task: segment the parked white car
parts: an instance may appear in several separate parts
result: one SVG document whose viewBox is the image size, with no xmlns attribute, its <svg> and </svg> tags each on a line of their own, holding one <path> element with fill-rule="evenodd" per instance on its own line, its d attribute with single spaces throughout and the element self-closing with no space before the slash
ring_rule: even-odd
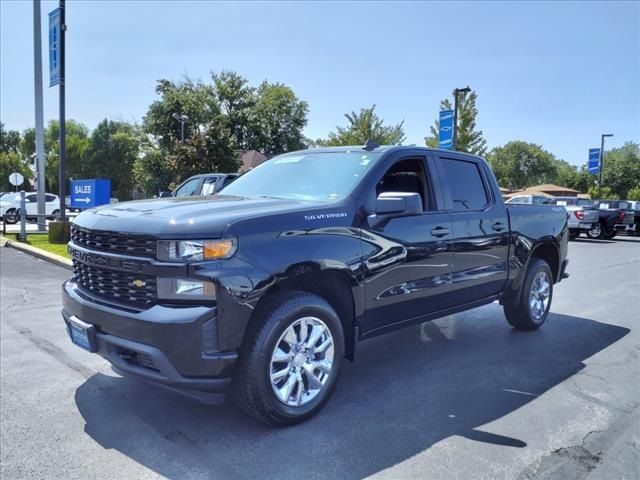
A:
<svg viewBox="0 0 640 480">
<path fill-rule="evenodd" d="M 0 215 L 6 223 L 13 224 L 19 222 L 20 204 L 20 193 L 7 193 L 0 198 Z M 45 212 L 49 218 L 56 217 L 59 213 L 59 201 L 58 196 L 47 193 L 45 195 Z M 26 217 L 37 218 L 37 192 L 30 192 L 25 194 Z"/>
<path fill-rule="evenodd" d="M 506 204 L 530 204 L 540 205 L 549 203 L 549 198 L 545 196 L 541 195 L 535 195 L 528 194 L 524 195 L 520 195 L 514 196 L 505 201 Z"/>
</svg>

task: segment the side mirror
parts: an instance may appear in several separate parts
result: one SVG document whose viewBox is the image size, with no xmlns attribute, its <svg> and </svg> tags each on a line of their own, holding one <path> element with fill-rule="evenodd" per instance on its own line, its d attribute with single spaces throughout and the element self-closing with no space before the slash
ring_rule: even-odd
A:
<svg viewBox="0 0 640 480">
<path fill-rule="evenodd" d="M 159 195 L 159 198 L 165 198 L 173 196 L 171 191 L 161 191 Z"/>
<path fill-rule="evenodd" d="M 421 214 L 423 211 L 422 197 L 417 193 L 399 192 L 384 192 L 377 197 L 375 208 L 376 215 L 381 216 L 391 215 L 392 216 L 404 216 Z"/>
</svg>

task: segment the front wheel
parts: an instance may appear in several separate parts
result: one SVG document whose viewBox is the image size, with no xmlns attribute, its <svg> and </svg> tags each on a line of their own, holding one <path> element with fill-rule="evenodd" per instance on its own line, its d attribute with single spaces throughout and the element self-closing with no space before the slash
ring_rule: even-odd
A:
<svg viewBox="0 0 640 480">
<path fill-rule="evenodd" d="M 19 219 L 19 215 L 18 210 L 14 209 L 10 209 L 5 213 L 4 217 L 4 221 L 8 224 L 15 224 L 17 223 Z"/>
<path fill-rule="evenodd" d="M 297 424 L 315 415 L 326 403 L 335 387 L 344 354 L 344 336 L 341 321 L 332 307 L 322 298 L 312 294 L 301 292 L 288 292 L 271 299 L 248 328 L 245 342 L 242 346 L 232 385 L 235 398 L 240 407 L 251 416 L 268 424 L 284 426 Z"/>
<path fill-rule="evenodd" d="M 552 273 L 548 264 L 543 259 L 532 259 L 525 278 L 519 297 L 511 301 L 506 302 L 504 306 L 504 311 L 508 323 L 518 330 L 535 330 L 542 326 L 546 320 L 549 312 L 553 293 L 553 286 Z"/>
</svg>

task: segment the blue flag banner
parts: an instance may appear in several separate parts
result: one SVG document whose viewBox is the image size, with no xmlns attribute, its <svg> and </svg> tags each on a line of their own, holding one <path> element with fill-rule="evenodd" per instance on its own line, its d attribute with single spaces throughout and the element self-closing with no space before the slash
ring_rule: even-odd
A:
<svg viewBox="0 0 640 480">
<path fill-rule="evenodd" d="M 446 110 L 444 111 L 440 111 L 439 120 L 439 148 L 444 149 L 453 149 L 453 120 L 454 114 L 453 110 Z"/>
<path fill-rule="evenodd" d="M 600 171 L 600 148 L 593 148 L 589 149 L 588 166 L 588 170 L 589 174 L 598 174 Z"/>
<path fill-rule="evenodd" d="M 49 13 L 49 61 L 50 87 L 60 84 L 60 34 L 61 30 L 60 17 L 60 9 L 58 7 Z"/>
</svg>

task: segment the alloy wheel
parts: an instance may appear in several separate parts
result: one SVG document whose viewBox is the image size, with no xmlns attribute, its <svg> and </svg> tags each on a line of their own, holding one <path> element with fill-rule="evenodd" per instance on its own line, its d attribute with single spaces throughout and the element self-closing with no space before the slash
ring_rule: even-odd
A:
<svg viewBox="0 0 640 480">
<path fill-rule="evenodd" d="M 290 324 L 278 340 L 272 353 L 269 368 L 271 387 L 278 400 L 288 406 L 297 407 L 305 405 L 314 399 L 322 391 L 331 375 L 334 357 L 334 341 L 330 330 L 323 321 L 315 317 L 303 317 Z"/>
<path fill-rule="evenodd" d="M 534 320 L 538 321 L 542 319 L 548 307 L 550 298 L 550 287 L 551 283 L 548 274 L 544 271 L 540 271 L 535 277 L 532 283 L 531 288 L 529 302 L 529 310 L 531 315 Z"/>
</svg>

